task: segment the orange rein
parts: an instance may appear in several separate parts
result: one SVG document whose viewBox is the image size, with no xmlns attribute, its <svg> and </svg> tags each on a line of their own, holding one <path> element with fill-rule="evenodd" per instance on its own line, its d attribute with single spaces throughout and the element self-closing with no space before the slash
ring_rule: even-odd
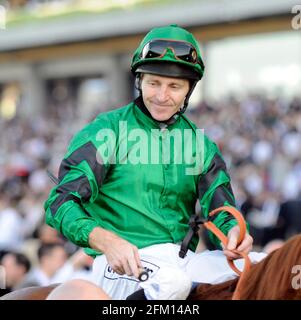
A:
<svg viewBox="0 0 301 320">
<path fill-rule="evenodd" d="M 240 295 L 239 292 L 239 288 L 242 279 L 245 274 L 250 270 L 251 264 L 250 259 L 246 253 L 238 251 L 235 248 L 232 252 L 239 255 L 243 258 L 245 262 L 244 267 L 242 272 L 235 266 L 234 261 L 227 258 L 228 263 L 232 270 L 237 273 L 240 277 L 239 281 L 236 287 L 236 289 L 232 297 L 232 300 L 238 300 Z M 244 238 L 247 231 L 246 228 L 246 223 L 243 216 L 238 210 L 233 207 L 227 206 L 223 206 L 213 210 L 209 213 L 209 217 L 210 217 L 221 211 L 226 211 L 232 214 L 236 219 L 238 223 L 240 230 L 238 241 L 238 246 L 242 242 Z M 204 226 L 209 230 L 221 241 L 225 248 L 226 248 L 228 242 L 228 238 L 210 221 L 204 222 Z"/>
</svg>

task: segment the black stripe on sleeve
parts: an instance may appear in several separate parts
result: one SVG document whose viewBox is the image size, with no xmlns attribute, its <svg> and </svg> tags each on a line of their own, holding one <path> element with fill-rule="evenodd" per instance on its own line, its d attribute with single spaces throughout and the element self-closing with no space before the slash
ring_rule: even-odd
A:
<svg viewBox="0 0 301 320">
<path fill-rule="evenodd" d="M 226 166 L 224 161 L 221 157 L 220 155 L 216 154 L 212 160 L 208 170 L 206 174 L 202 177 L 199 179 L 198 188 L 198 195 L 199 199 L 201 199 L 210 187 L 211 184 L 213 183 L 217 176 L 220 170 L 222 170 L 226 172 Z"/>
<path fill-rule="evenodd" d="M 227 187 L 224 185 L 220 186 L 216 189 L 211 201 L 209 209 L 209 212 L 219 207 L 224 206 L 224 205 L 226 201 L 235 208 L 234 195 L 232 198 L 229 193 L 229 192 L 233 195 L 231 186 L 230 183 Z M 229 213 L 227 213 L 227 217 L 224 220 L 222 224 L 223 225 L 230 221 L 236 219 Z M 214 216 L 212 221 L 216 220 L 215 219 L 221 212 Z"/>
<path fill-rule="evenodd" d="M 100 186 L 104 180 L 105 174 L 105 166 L 97 161 L 97 150 L 95 146 L 94 146 L 92 142 L 88 142 L 76 150 L 67 158 L 63 160 L 60 166 L 59 173 L 59 180 L 60 182 L 69 171 L 71 166 L 75 166 L 83 161 L 87 161 L 94 175 L 98 185 Z"/>
<path fill-rule="evenodd" d="M 214 193 L 210 204 L 209 211 L 211 211 L 215 209 L 224 205 L 227 201 L 230 205 L 235 206 L 234 198 L 231 186 L 229 183 L 228 186 L 222 185 L 217 188 Z"/>
<path fill-rule="evenodd" d="M 91 195 L 91 188 L 88 180 L 86 176 L 81 176 L 79 178 L 61 185 L 58 187 L 56 191 L 59 195 L 56 199 L 51 205 L 50 208 L 53 217 L 54 216 L 56 215 L 57 211 L 61 205 L 70 200 L 72 200 L 80 204 L 84 202 L 88 201 Z M 71 192 L 77 192 L 80 196 L 81 198 L 76 197 L 75 195 L 71 194 Z M 84 211 L 87 213 L 85 210 Z"/>
</svg>

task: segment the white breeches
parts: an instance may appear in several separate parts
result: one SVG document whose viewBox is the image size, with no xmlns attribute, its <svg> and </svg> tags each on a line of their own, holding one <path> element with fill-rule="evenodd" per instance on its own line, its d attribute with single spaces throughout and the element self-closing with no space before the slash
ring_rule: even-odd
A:
<svg viewBox="0 0 301 320">
<path fill-rule="evenodd" d="M 189 294 L 193 283 L 207 283 L 214 284 L 221 283 L 236 277 L 237 275 L 229 266 L 225 256 L 222 251 L 218 250 L 212 251 L 206 251 L 199 253 L 195 253 L 189 250 L 183 260 L 179 255 L 180 245 L 168 243 L 164 244 L 153 245 L 139 250 L 140 257 L 143 267 L 149 272 L 149 279 L 143 283 L 132 277 L 125 275 L 119 275 L 113 271 L 108 264 L 105 256 L 103 255 L 96 257 L 93 266 L 93 281 L 115 300 L 122 300 L 140 288 L 144 288 L 145 295 L 149 299 L 161 300 L 178 299 L 184 300 Z M 267 255 L 264 253 L 251 252 L 249 255 L 252 263 L 257 263 Z M 234 262 L 238 269 L 242 270 L 244 263 L 243 259 L 239 259 Z"/>
</svg>

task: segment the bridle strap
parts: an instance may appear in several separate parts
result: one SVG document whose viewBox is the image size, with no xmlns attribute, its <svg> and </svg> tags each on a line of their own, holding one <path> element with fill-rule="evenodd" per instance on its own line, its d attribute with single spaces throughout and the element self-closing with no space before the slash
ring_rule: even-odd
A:
<svg viewBox="0 0 301 320">
<path fill-rule="evenodd" d="M 224 211 L 228 212 L 234 216 L 238 223 L 240 231 L 238 239 L 238 246 L 242 242 L 244 238 L 247 231 L 246 227 L 246 223 L 242 215 L 236 208 L 228 206 L 223 206 L 213 210 L 209 214 L 209 218 L 220 212 Z M 230 251 L 244 258 L 245 263 L 244 266 L 243 271 L 241 271 L 235 266 L 234 261 L 227 258 L 228 263 L 231 268 L 235 272 L 239 275 L 249 270 L 251 266 L 251 261 L 247 254 L 239 251 L 235 249 Z M 210 221 L 204 222 L 204 226 L 214 234 L 222 243 L 226 247 L 228 243 L 228 238 Z"/>
</svg>

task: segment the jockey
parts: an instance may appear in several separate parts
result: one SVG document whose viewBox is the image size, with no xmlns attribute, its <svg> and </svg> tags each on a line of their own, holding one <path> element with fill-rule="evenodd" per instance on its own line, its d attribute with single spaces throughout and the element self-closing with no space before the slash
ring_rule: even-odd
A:
<svg viewBox="0 0 301 320">
<path fill-rule="evenodd" d="M 152 29 L 145 37 L 133 55 L 131 70 L 136 78 L 136 86 L 140 94 L 137 99 L 126 106 L 98 116 L 72 139 L 59 170 L 59 183 L 51 191 L 48 199 L 45 203 L 46 222 L 58 230 L 72 242 L 83 247 L 88 254 L 94 257 L 93 271 L 95 283 L 114 299 L 124 299 L 142 286 L 145 290 L 147 299 L 186 299 L 193 282 L 220 283 L 234 276 L 221 250 L 217 249 L 216 260 L 195 252 L 198 240 L 196 236 L 192 239 L 187 255 L 183 258 L 179 257 L 180 245 L 188 230 L 189 219 L 195 212 L 196 200 L 200 203 L 202 215 L 207 218 L 210 211 L 221 206 L 236 206 L 224 160 L 217 146 L 191 121 L 184 114 L 196 84 L 204 75 L 204 66 L 198 44 L 193 35 L 186 30 L 175 25 Z M 235 220 L 226 212 L 220 212 L 212 221 L 228 238 L 228 246 L 222 248 L 226 256 L 232 259 L 239 257 L 231 251 L 235 248 L 248 254 L 252 247 L 252 238 L 247 232 L 242 242 L 238 245 L 239 228 Z M 141 270 L 147 270 L 150 276 L 149 280 L 142 284 L 137 279 Z M 210 240 L 217 248 L 221 249 L 218 239 L 211 233 Z M 204 266 L 205 261 L 211 261 L 211 265 Z"/>
</svg>

